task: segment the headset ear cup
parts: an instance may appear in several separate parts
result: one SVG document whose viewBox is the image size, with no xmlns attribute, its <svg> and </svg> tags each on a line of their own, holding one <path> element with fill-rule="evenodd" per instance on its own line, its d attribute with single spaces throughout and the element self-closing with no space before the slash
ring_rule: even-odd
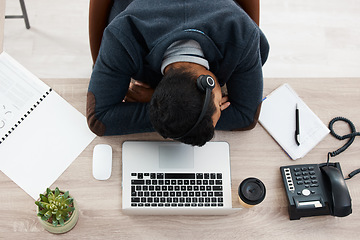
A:
<svg viewBox="0 0 360 240">
<path fill-rule="evenodd" d="M 213 78 L 209 75 L 202 75 L 197 78 L 197 87 L 203 92 L 205 92 L 207 88 L 208 89 L 212 90 L 215 86 L 215 82 Z"/>
</svg>

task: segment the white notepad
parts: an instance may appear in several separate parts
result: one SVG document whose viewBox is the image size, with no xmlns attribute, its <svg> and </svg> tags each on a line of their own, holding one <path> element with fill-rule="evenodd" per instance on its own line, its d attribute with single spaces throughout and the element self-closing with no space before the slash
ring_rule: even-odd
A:
<svg viewBox="0 0 360 240">
<path fill-rule="evenodd" d="M 303 157 L 311 150 L 329 133 L 329 129 L 324 124 L 305 103 L 288 84 L 284 84 L 275 90 L 263 100 L 262 106 L 259 118 L 259 122 L 278 143 L 284 150 L 288 154 L 291 159 L 295 160 Z M 295 139 L 296 119 L 295 115 L 296 103 L 299 109 L 300 135 L 300 146 L 297 145 Z"/>
<path fill-rule="evenodd" d="M 56 180 L 87 146 L 96 137 L 88 128 L 85 117 L 48 86 L 4 52 L 0 56 L 0 170 L 31 196 L 35 199 L 56 181 Z"/>
</svg>

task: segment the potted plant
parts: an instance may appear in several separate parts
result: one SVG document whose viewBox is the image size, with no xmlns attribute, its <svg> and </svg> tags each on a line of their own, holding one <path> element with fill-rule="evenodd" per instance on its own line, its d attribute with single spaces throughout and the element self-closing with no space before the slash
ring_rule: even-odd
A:
<svg viewBox="0 0 360 240">
<path fill-rule="evenodd" d="M 69 231 L 76 225 L 79 215 L 77 205 L 75 200 L 69 195 L 69 191 L 65 192 L 61 191 L 56 187 L 55 191 L 48 188 L 44 194 L 40 194 L 40 198 L 34 203 L 38 206 L 37 209 L 37 214 L 40 222 L 44 228 L 48 231 L 52 233 L 64 233 Z"/>
</svg>

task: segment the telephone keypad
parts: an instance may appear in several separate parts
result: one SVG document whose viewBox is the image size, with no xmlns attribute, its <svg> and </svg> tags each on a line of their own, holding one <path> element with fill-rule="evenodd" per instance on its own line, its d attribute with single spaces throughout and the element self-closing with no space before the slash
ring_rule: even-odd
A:
<svg viewBox="0 0 360 240">
<path fill-rule="evenodd" d="M 289 166 L 291 167 L 284 168 L 284 173 L 287 179 L 288 190 L 289 189 L 293 193 L 296 189 L 296 194 L 299 195 L 308 196 L 312 194 L 316 194 L 316 188 L 319 187 L 318 181 L 315 170 L 314 166 L 301 166 L 293 167 Z"/>
</svg>

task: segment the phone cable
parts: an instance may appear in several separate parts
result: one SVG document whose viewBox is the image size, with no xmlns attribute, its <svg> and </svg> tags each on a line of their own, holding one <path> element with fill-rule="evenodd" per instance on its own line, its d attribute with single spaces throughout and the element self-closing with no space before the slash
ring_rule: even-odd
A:
<svg viewBox="0 0 360 240">
<path fill-rule="evenodd" d="M 338 155 L 344 151 L 352 144 L 355 139 L 356 136 L 360 136 L 360 132 L 356 132 L 356 129 L 354 125 L 349 119 L 342 117 L 334 117 L 329 123 L 330 134 L 339 140 L 342 140 L 349 139 L 344 145 L 335 151 L 331 152 L 328 153 L 327 160 L 327 165 L 329 165 L 329 161 L 330 157 L 334 157 Z M 345 122 L 349 125 L 351 132 L 351 133 L 341 136 L 335 133 L 334 129 L 333 131 L 333 126 L 336 121 L 341 121 Z M 352 171 L 345 180 L 347 180 L 351 178 L 355 175 L 359 173 L 360 173 L 360 167 L 359 169 Z"/>
</svg>

